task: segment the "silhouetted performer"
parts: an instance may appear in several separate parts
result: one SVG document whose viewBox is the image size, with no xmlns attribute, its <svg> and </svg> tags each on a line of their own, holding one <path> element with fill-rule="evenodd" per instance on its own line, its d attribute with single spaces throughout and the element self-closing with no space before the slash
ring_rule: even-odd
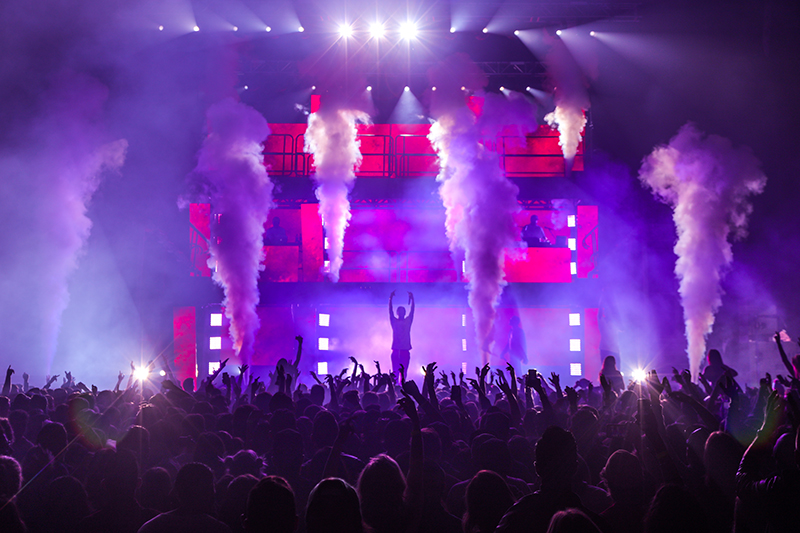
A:
<svg viewBox="0 0 800 533">
<path fill-rule="evenodd" d="M 729 373 L 731 377 L 736 377 L 739 372 L 724 364 L 720 352 L 715 349 L 709 349 L 707 356 L 707 365 L 702 373 L 703 377 L 709 381 L 713 386 L 721 376 L 727 372 Z"/>
<path fill-rule="evenodd" d="M 288 243 L 288 237 L 285 229 L 280 226 L 280 218 L 276 216 L 273 219 L 273 225 L 264 233 L 264 242 L 268 245 L 282 245 Z"/>
<path fill-rule="evenodd" d="M 519 316 L 515 316 L 510 319 L 511 327 L 507 344 L 501 355 L 504 359 L 507 355 L 509 358 L 509 363 L 516 368 L 520 368 L 522 364 L 527 364 L 526 340 L 524 332 L 521 326 L 521 322 Z"/>
<path fill-rule="evenodd" d="M 522 237 L 527 243 L 529 247 L 537 247 L 546 246 L 550 244 L 542 228 L 538 224 L 538 215 L 531 215 L 529 224 L 525 225 L 522 230 Z"/>
<path fill-rule="evenodd" d="M 411 346 L 410 331 L 414 316 L 415 308 L 415 303 L 413 294 L 408 292 L 409 298 L 410 312 L 406 318 L 406 309 L 400 305 L 397 309 L 397 316 L 395 316 L 392 302 L 396 291 L 392 291 L 389 300 L 389 310 L 390 322 L 393 333 L 392 351 L 391 358 L 393 372 L 399 372 L 399 365 L 402 364 L 407 372 L 409 367 Z"/>
<path fill-rule="evenodd" d="M 618 393 L 625 389 L 623 376 L 616 366 L 616 360 L 614 356 L 608 355 L 604 359 L 600 373 L 611 385 L 613 390 Z"/>
</svg>

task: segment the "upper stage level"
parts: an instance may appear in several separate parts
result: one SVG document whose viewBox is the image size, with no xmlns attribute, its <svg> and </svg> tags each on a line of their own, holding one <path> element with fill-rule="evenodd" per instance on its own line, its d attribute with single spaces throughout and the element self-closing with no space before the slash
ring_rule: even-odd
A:
<svg viewBox="0 0 800 533">
<path fill-rule="evenodd" d="M 430 124 L 358 124 L 357 128 L 362 156 L 362 162 L 356 174 L 360 178 L 434 178 L 439 170 L 437 154 L 427 136 L 430 131 Z M 558 141 L 558 131 L 541 125 L 535 132 L 521 139 L 508 130 L 492 139 L 484 139 L 483 145 L 498 154 L 498 163 L 507 177 L 556 177 L 565 175 L 565 162 Z M 314 172 L 313 155 L 304 152 L 304 136 L 307 124 L 275 123 L 269 125 L 272 133 L 264 143 L 264 160 L 272 176 L 306 176 Z M 581 141 L 572 170 L 582 171 L 584 167 L 584 147 Z"/>
</svg>

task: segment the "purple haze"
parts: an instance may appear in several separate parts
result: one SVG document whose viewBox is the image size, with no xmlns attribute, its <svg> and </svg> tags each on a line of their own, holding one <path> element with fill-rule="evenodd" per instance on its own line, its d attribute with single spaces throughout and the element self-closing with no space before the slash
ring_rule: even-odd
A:
<svg viewBox="0 0 800 533">
<path fill-rule="evenodd" d="M 639 175 L 641 181 L 658 199 L 672 207 L 678 239 L 673 249 L 678 257 L 675 267 L 684 314 L 689 359 L 692 378 L 696 380 L 706 347 L 705 338 L 712 330 L 716 313 L 721 304 L 722 291 L 720 282 L 733 259 L 731 241 L 746 237 L 748 218 L 753 209 L 749 197 L 762 192 L 767 179 L 761 171 L 759 162 L 747 147 L 734 148 L 729 140 L 715 135 L 706 136 L 690 123 L 683 126 L 667 146 L 660 146 L 644 159 Z"/>
</svg>

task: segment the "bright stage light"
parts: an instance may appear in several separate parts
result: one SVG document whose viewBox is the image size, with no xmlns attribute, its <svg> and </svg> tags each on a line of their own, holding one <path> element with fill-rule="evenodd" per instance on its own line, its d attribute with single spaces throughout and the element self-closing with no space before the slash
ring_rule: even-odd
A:
<svg viewBox="0 0 800 533">
<path fill-rule="evenodd" d="M 462 91 L 465 91 L 466 89 L 465 85 L 464 87 L 463 85 L 461 88 Z"/>
<path fill-rule="evenodd" d="M 159 373 L 159 374 L 161 377 L 165 377 L 166 376 L 166 372 L 165 370 L 161 370 Z"/>
<path fill-rule="evenodd" d="M 194 33 L 195 32 L 199 32 L 200 30 L 200 28 L 199 27 L 195 25 L 193 28 Z"/>
<path fill-rule="evenodd" d="M 561 36 L 562 34 L 562 29 L 561 31 L 560 29 L 556 31 L 556 35 Z"/>
<path fill-rule="evenodd" d="M 314 90 L 316 90 L 316 86 L 314 85 L 313 84 L 311 88 L 312 92 Z"/>
<path fill-rule="evenodd" d="M 210 375 L 217 371 L 220 368 L 221 364 L 220 362 L 209 362 L 208 365 L 208 375 Z"/>
<path fill-rule="evenodd" d="M 270 26 L 266 26 L 265 30 L 267 31 L 265 32 L 271 32 L 271 28 Z"/>
<path fill-rule="evenodd" d="M 147 379 L 149 372 L 147 368 L 145 367 L 137 367 L 133 372 L 134 379 L 138 380 L 136 381 L 141 381 Z"/>
<path fill-rule="evenodd" d="M 581 340 L 579 339 L 570 339 L 569 344 L 569 351 L 572 352 L 577 352 L 581 351 Z"/>
<path fill-rule="evenodd" d="M 367 91 L 372 91 L 372 86 L 369 86 L 369 84 L 366 88 Z"/>
<path fill-rule="evenodd" d="M 318 362 L 317 365 L 317 374 L 320 375 L 324 375 L 328 374 L 328 363 L 326 362 Z"/>
<path fill-rule="evenodd" d="M 162 25 L 161 25 L 158 27 L 159 31 L 163 31 L 164 30 L 164 26 Z"/>
<path fill-rule="evenodd" d="M 209 337 L 209 349 L 212 350 L 220 350 L 221 348 L 221 338 L 220 336 L 217 336 L 213 337 Z"/>
<path fill-rule="evenodd" d="M 631 376 L 632 380 L 637 383 L 639 383 L 645 380 L 647 375 L 645 370 L 641 369 L 642 368 L 637 368 L 632 371 Z"/>
<path fill-rule="evenodd" d="M 400 35 L 403 39 L 408 40 L 414 39 L 417 35 L 417 30 L 416 25 L 412 22 L 406 22 L 401 24 L 399 29 Z"/>
<path fill-rule="evenodd" d="M 370 37 L 374 39 L 382 38 L 385 34 L 385 30 L 382 24 L 376 22 L 371 24 L 369 28 Z"/>
<path fill-rule="evenodd" d="M 576 227 L 576 216 L 574 215 L 568 215 L 567 220 L 567 226 L 571 228 L 572 227 Z"/>
<path fill-rule="evenodd" d="M 233 26 L 233 31 L 238 31 L 239 27 L 238 29 L 238 26 Z"/>
<path fill-rule="evenodd" d="M 409 86 L 405 86 L 404 88 L 404 92 L 406 92 L 410 91 L 410 90 Z"/>
<path fill-rule="evenodd" d="M 570 262 L 570 274 L 573 275 L 577 275 L 577 263 L 575 262 Z"/>
<path fill-rule="evenodd" d="M 529 85 L 527 88 L 526 86 L 526 91 L 530 91 L 531 89 L 531 88 Z"/>
<path fill-rule="evenodd" d="M 462 339 L 462 351 L 467 351 L 467 341 L 466 339 Z"/>
<path fill-rule="evenodd" d="M 304 32 L 304 28 L 305 27 L 302 26 L 298 27 L 298 32 L 302 32 L 300 33 Z"/>
<path fill-rule="evenodd" d="M 502 86 L 498 89 L 502 92 L 505 91 L 505 87 L 503 86 Z"/>
<path fill-rule="evenodd" d="M 318 338 L 318 349 L 321 351 L 328 351 L 329 349 L 329 340 L 330 339 L 322 337 Z"/>
<path fill-rule="evenodd" d="M 593 31 L 591 31 L 590 30 L 589 35 L 594 37 L 597 34 Z"/>
<path fill-rule="evenodd" d="M 456 32 L 456 28 L 452 27 L 450 29 L 450 33 L 454 33 Z"/>
<path fill-rule="evenodd" d="M 582 367 L 581 363 L 570 363 L 570 376 L 581 376 L 582 374 Z"/>
<path fill-rule="evenodd" d="M 572 326 L 580 326 L 580 313 L 569 313 L 569 325 Z"/>
<path fill-rule="evenodd" d="M 436 91 L 437 89 L 434 85 L 432 88 L 432 91 Z"/>
<path fill-rule="evenodd" d="M 516 30 L 513 32 L 515 36 L 518 36 L 520 33 L 520 31 L 518 30 Z"/>
<path fill-rule="evenodd" d="M 574 238 L 568 238 L 568 248 L 572 251 L 576 251 L 576 239 Z"/>
<path fill-rule="evenodd" d="M 209 325 L 212 326 L 222 326 L 222 314 L 220 313 L 211 313 L 210 316 L 210 320 Z"/>
<path fill-rule="evenodd" d="M 346 24 L 343 24 L 339 26 L 338 32 L 340 36 L 341 37 L 346 39 L 352 37 L 353 33 L 353 30 L 351 26 Z"/>
<path fill-rule="evenodd" d="M 482 30 L 482 34 L 483 33 L 485 34 L 489 32 L 488 28 L 483 28 Z"/>
<path fill-rule="evenodd" d="M 246 84 L 243 88 L 244 90 L 248 90 L 249 88 L 248 84 L 247 86 Z"/>
<path fill-rule="evenodd" d="M 320 313 L 319 316 L 319 325 L 323 327 L 329 327 L 330 323 L 330 314 Z"/>
</svg>

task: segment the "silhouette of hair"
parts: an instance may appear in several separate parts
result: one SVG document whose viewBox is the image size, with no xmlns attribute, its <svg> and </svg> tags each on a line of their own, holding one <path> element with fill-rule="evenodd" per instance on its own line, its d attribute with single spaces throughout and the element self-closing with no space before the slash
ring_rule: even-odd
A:
<svg viewBox="0 0 800 533">
<path fill-rule="evenodd" d="M 361 511 L 359 499 L 355 489 L 342 479 L 334 478 L 328 478 L 320 482 L 311 492 L 308 499 L 306 514 L 306 527 L 307 533 L 363 533 L 363 528 Z"/>
<path fill-rule="evenodd" d="M 374 529 L 381 531 L 397 529 L 403 516 L 404 503 L 403 497 L 406 486 L 405 478 L 398 465 L 392 458 L 383 454 L 372 458 L 362 471 L 358 481 L 357 488 L 361 503 L 361 509 L 364 522 Z"/>
<path fill-rule="evenodd" d="M 707 355 L 707 361 L 709 365 L 718 366 L 724 365 L 721 354 L 717 349 L 710 349 Z"/>
<path fill-rule="evenodd" d="M 588 516 L 578 509 L 571 508 L 555 513 L 550 521 L 547 533 L 600 533 L 600 529 Z"/>
<path fill-rule="evenodd" d="M 505 513 L 514 503 L 514 499 L 506 482 L 501 476 L 491 470 L 481 470 L 472 478 L 467 486 L 465 498 L 466 510 L 463 520 L 463 527 L 464 533 L 489 533 L 493 532 Z"/>
<path fill-rule="evenodd" d="M 297 519 L 294 494 L 287 481 L 277 476 L 269 476 L 260 480 L 250 491 L 248 496 L 245 517 L 246 531 L 251 532 L 262 532 L 291 533 L 296 529 Z"/>
</svg>

